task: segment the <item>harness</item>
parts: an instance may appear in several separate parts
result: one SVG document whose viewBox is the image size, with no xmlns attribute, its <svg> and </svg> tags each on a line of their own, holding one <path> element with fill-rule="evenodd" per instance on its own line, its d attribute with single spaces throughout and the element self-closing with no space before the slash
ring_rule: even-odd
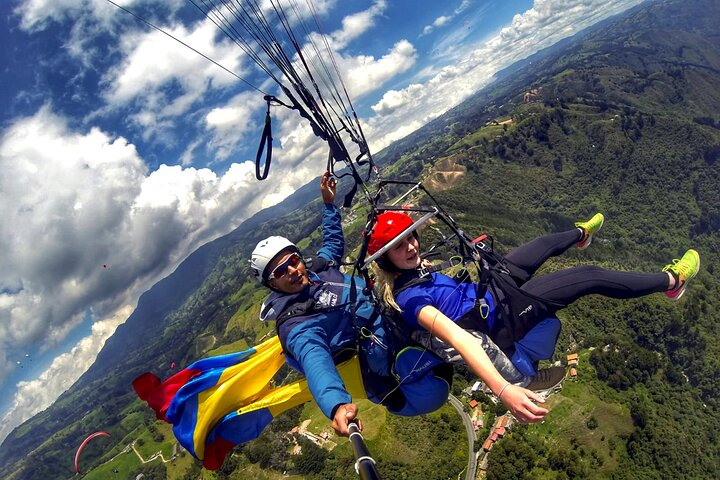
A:
<svg viewBox="0 0 720 480">
<path fill-rule="evenodd" d="M 343 315 L 350 315 L 350 323 L 355 333 L 351 339 L 344 340 L 333 348 L 333 361 L 337 365 L 357 354 L 366 366 L 377 373 L 387 375 L 390 369 L 389 358 L 393 353 L 384 338 L 384 331 L 381 331 L 382 323 L 378 321 L 381 314 L 369 298 L 363 308 L 367 310 L 363 313 L 357 313 L 358 302 L 357 287 L 353 277 L 348 278 L 335 269 L 328 275 L 323 275 L 321 286 L 327 295 L 336 295 L 338 303 L 334 304 L 320 301 L 317 291 L 308 290 L 296 295 L 281 307 L 281 311 L 275 314 L 276 323 L 275 328 L 288 361 L 293 367 L 297 361 L 287 347 L 286 341 L 289 334 L 296 326 L 318 315 L 341 311 Z M 336 266 L 336 262 L 318 257 L 308 261 L 308 270 L 316 275 Z"/>
</svg>

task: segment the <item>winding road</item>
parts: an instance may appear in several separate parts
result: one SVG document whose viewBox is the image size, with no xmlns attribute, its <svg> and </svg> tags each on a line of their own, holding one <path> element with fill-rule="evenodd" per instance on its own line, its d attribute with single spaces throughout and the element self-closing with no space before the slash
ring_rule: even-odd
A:
<svg viewBox="0 0 720 480">
<path fill-rule="evenodd" d="M 477 466 L 477 461 L 474 449 L 474 443 L 476 439 L 475 431 L 470 416 L 465 411 L 462 403 L 457 398 L 450 394 L 447 401 L 458 411 L 462 419 L 466 429 L 468 440 L 468 464 L 465 479 L 468 480 L 474 480 Z"/>
</svg>

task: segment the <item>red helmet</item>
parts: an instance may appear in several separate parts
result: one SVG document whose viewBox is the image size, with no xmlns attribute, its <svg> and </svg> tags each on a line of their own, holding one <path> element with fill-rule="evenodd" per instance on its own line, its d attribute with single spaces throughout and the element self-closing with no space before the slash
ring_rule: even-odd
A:
<svg viewBox="0 0 720 480">
<path fill-rule="evenodd" d="M 368 255 L 374 254 L 414 223 L 412 219 L 407 214 L 395 211 L 388 211 L 379 215 L 368 245 Z"/>
</svg>

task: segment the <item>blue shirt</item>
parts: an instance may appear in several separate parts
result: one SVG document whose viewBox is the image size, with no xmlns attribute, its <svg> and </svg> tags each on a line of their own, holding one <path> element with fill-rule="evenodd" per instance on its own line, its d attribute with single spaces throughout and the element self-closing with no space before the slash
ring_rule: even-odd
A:
<svg viewBox="0 0 720 480">
<path fill-rule="evenodd" d="M 401 309 L 402 319 L 409 325 L 417 329 L 423 328 L 418 324 L 418 313 L 426 306 L 433 306 L 450 319 L 456 321 L 474 307 L 476 298 L 476 283 L 458 283 L 453 279 L 441 273 L 431 273 L 432 280 L 409 287 L 401 291 L 395 298 L 396 302 Z M 490 312 L 487 319 L 488 326 L 492 326 L 494 316 L 495 302 L 488 290 L 485 295 L 485 300 L 490 308 Z"/>
</svg>

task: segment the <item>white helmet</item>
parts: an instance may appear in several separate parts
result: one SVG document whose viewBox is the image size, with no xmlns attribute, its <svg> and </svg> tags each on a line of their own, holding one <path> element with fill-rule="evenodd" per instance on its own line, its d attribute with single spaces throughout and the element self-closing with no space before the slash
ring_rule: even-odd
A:
<svg viewBox="0 0 720 480">
<path fill-rule="evenodd" d="M 265 269 L 275 256 L 284 251 L 291 251 L 300 252 L 295 244 L 286 238 L 279 236 L 271 236 L 259 242 L 256 246 L 251 255 L 251 267 L 259 278 L 265 283 L 266 275 Z"/>
</svg>

